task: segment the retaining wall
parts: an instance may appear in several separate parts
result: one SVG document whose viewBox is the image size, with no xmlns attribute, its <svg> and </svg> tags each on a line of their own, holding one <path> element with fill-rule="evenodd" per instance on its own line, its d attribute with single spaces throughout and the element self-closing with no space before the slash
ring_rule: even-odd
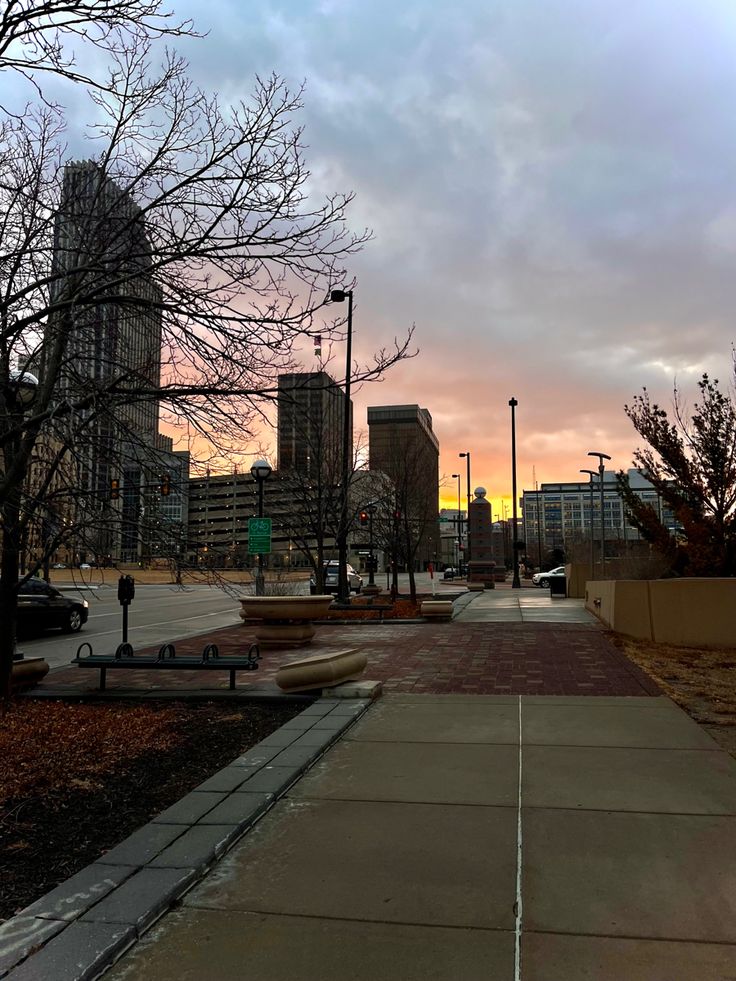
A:
<svg viewBox="0 0 736 981">
<path fill-rule="evenodd" d="M 585 590 L 585 608 L 595 614 L 605 625 L 618 632 L 639 638 L 686 647 L 715 647 L 736 648 L 736 578 L 726 579 L 612 580 L 587 582 Z"/>
</svg>

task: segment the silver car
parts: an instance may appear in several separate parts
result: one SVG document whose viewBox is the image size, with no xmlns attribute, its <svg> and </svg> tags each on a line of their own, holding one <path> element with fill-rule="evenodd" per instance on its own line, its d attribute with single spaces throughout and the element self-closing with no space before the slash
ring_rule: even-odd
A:
<svg viewBox="0 0 736 981">
<path fill-rule="evenodd" d="M 338 581 L 339 563 L 335 560 L 330 560 L 325 563 L 324 571 L 325 583 L 325 591 L 329 593 L 338 591 Z M 347 575 L 349 591 L 357 593 L 361 592 L 363 581 L 361 577 L 350 564 L 347 564 Z"/>
<path fill-rule="evenodd" d="M 560 566 L 546 572 L 535 573 L 532 578 L 532 583 L 537 586 L 544 588 L 549 587 L 549 582 L 550 578 L 565 576 L 565 566 Z"/>
</svg>

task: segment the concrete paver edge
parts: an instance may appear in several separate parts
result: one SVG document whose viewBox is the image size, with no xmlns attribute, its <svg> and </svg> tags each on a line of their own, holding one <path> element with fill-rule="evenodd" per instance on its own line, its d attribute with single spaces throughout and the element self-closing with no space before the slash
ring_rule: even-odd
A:
<svg viewBox="0 0 736 981">
<path fill-rule="evenodd" d="M 293 778 L 281 782 L 281 786 L 271 794 L 265 806 L 252 810 L 252 819 L 234 829 L 226 848 L 232 848 L 288 790 L 373 703 L 369 698 L 346 701 L 322 698 L 308 707 L 288 723 L 214 775 L 252 758 L 255 765 L 243 765 L 243 782 L 228 794 L 215 796 L 226 799 L 239 794 L 247 799 L 248 780 L 264 768 L 275 766 L 291 768 Z M 87 871 L 109 865 L 110 871 L 118 862 L 106 863 L 104 855 L 65 882 L 59 885 L 15 916 L 0 924 L 0 979 L 11 981 L 18 968 L 32 967 L 33 958 L 46 951 L 46 958 L 51 952 L 53 939 L 63 935 L 66 929 L 78 920 L 79 916 L 69 919 L 69 906 L 59 896 L 67 885 Z M 152 866 L 163 846 L 134 866 L 130 866 L 130 855 L 126 860 L 126 871 L 112 890 L 90 888 L 86 904 L 72 883 L 69 901 L 73 900 L 80 908 L 80 916 L 100 902 L 114 897 L 115 892 L 139 872 Z M 193 870 L 194 874 L 185 880 L 181 890 L 170 893 L 164 908 L 160 908 L 160 897 L 152 897 L 150 922 L 146 922 L 145 928 L 135 930 L 134 942 L 188 890 L 201 881 L 213 863 L 212 859 L 203 861 Z M 118 948 L 108 947 L 91 955 L 89 962 L 75 964 L 76 979 L 95 977 L 113 964 L 124 951 Z M 275 756 L 258 750 L 274 736 L 286 732 L 293 737 Z M 194 827 L 201 828 L 206 816 L 194 811 L 192 822 L 180 824 L 179 839 Z M 309 730 L 324 736 L 317 745 L 306 747 L 300 739 Z M 334 727 L 323 729 L 313 727 L 327 718 L 335 722 Z M 42 912 L 45 898 L 54 896 L 48 911 Z M 59 930 L 49 933 L 50 919 L 58 924 Z M 147 824 L 132 834 L 139 837 Z M 161 829 L 155 817 L 149 824 Z M 292 752 L 295 743 L 299 750 L 295 758 Z M 127 838 L 115 848 L 126 845 Z M 70 975 L 65 981 L 75 981 Z M 192 794 L 202 793 L 195 788 Z"/>
</svg>

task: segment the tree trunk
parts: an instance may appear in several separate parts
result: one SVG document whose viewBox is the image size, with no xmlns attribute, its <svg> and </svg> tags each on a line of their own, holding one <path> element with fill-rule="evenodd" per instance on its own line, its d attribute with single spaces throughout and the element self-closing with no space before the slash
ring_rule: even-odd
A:
<svg viewBox="0 0 736 981">
<path fill-rule="evenodd" d="M 21 490 L 19 486 L 11 491 L 2 510 L 3 526 L 5 530 L 2 541 L 2 553 L 0 559 L 0 696 L 4 702 L 10 698 L 13 660 L 16 652 L 17 612 L 17 588 L 19 573 L 18 528 L 20 514 Z"/>
</svg>

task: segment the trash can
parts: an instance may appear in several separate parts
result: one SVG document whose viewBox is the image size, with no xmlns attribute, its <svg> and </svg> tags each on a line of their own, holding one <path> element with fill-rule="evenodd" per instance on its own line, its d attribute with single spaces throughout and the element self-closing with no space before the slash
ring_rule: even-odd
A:
<svg viewBox="0 0 736 981">
<path fill-rule="evenodd" d="M 555 598 L 559 597 L 566 598 L 566 576 L 551 576 L 549 580 L 550 596 Z"/>
</svg>

